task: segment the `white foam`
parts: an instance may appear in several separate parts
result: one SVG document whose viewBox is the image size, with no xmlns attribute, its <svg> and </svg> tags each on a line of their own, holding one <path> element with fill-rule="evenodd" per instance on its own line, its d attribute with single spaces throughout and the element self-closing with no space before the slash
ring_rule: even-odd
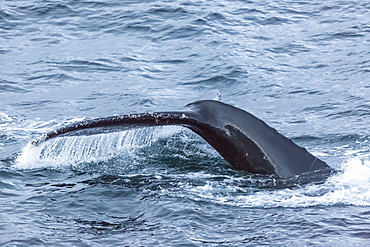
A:
<svg viewBox="0 0 370 247">
<path fill-rule="evenodd" d="M 240 180 L 241 178 L 229 177 L 230 181 L 224 180 L 223 182 L 217 181 L 210 181 L 201 186 L 196 186 L 189 184 L 182 184 L 183 195 L 195 200 L 203 200 L 226 205 L 242 207 L 260 207 L 264 208 L 285 207 L 301 207 L 324 206 L 345 205 L 370 206 L 370 160 L 362 160 L 358 158 L 353 158 L 342 164 L 342 170 L 328 179 L 324 184 L 310 184 L 296 188 L 288 188 L 276 190 L 269 190 L 265 189 L 257 191 L 247 187 L 239 187 L 233 180 Z M 172 194 L 170 191 L 164 191 L 163 194 Z M 178 196 L 178 192 L 172 193 Z"/>
<path fill-rule="evenodd" d="M 9 122 L 13 121 L 13 118 L 7 114 L 3 112 L 0 112 L 0 123 L 3 122 Z"/>
</svg>

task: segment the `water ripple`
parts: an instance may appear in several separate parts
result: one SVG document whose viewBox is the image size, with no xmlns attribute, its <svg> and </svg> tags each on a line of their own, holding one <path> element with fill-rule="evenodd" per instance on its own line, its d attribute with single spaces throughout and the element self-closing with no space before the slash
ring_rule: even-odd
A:
<svg viewBox="0 0 370 247">
<path fill-rule="evenodd" d="M 368 237 L 369 175 L 369 71 L 370 60 L 369 43 L 370 27 L 368 18 L 370 9 L 368 1 L 265 1 L 132 1 L 71 1 L 43 1 L 26 0 L 22 1 L 2 1 L 0 12 L 0 169 L 1 245 L 119 245 L 142 246 L 205 245 L 318 245 L 333 246 L 364 245 Z M 215 91 L 221 92 L 223 101 L 247 110 L 326 161 L 339 171 L 323 181 L 307 184 L 302 177 L 292 181 L 282 181 L 270 176 L 251 175 L 235 171 L 201 140 L 186 132 L 173 131 L 160 138 L 161 130 L 138 133 L 60 140 L 35 150 L 20 150 L 33 138 L 56 127 L 79 120 L 133 112 L 175 110 L 194 100 L 215 98 Z M 23 162 L 23 167 L 16 162 L 16 157 Z M 134 135 L 142 141 L 133 142 Z"/>
</svg>

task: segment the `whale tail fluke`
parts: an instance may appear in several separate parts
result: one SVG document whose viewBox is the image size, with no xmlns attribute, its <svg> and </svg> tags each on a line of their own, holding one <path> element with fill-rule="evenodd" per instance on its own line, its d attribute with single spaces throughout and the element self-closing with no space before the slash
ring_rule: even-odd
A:
<svg viewBox="0 0 370 247">
<path fill-rule="evenodd" d="M 204 100 L 189 104 L 181 111 L 147 113 L 122 115 L 83 121 L 69 125 L 45 134 L 32 142 L 33 146 L 52 138 L 69 135 L 86 135 L 117 131 L 128 128 L 167 125 L 178 125 L 186 127 L 192 130 L 203 138 L 225 158 L 235 169 L 244 170 L 251 173 L 266 174 L 274 174 L 282 178 L 291 177 L 300 174 L 330 168 L 327 164 L 307 151 L 306 149 L 297 145 L 291 140 L 282 135 L 262 121 L 251 114 L 243 110 L 219 101 L 208 100 Z"/>
</svg>

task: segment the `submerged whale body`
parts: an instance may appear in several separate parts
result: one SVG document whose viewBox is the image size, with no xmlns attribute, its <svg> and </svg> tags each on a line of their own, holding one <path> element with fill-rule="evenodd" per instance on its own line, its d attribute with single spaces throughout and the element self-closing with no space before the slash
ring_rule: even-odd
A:
<svg viewBox="0 0 370 247">
<path fill-rule="evenodd" d="M 199 135 L 204 139 L 227 161 L 236 169 L 258 174 L 274 174 L 281 178 L 286 178 L 305 173 L 316 172 L 319 170 L 326 170 L 331 168 L 327 164 L 307 151 L 306 149 L 297 145 L 291 140 L 282 135 L 262 121 L 251 114 L 243 110 L 222 102 L 210 100 L 204 100 L 188 104 L 184 109 L 179 111 L 131 114 L 88 120 L 69 125 L 45 134 L 31 143 L 35 145 L 55 137 L 67 135 L 82 135 L 116 131 L 127 128 L 149 126 L 172 125 L 178 125 L 187 127 Z"/>
</svg>

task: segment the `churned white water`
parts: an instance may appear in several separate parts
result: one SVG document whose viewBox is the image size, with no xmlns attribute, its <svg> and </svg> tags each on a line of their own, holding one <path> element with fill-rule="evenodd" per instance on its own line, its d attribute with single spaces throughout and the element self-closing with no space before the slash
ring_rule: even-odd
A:
<svg viewBox="0 0 370 247">
<path fill-rule="evenodd" d="M 340 170 L 321 184 L 307 184 L 296 187 L 277 190 L 270 190 L 254 191 L 249 188 L 241 187 L 237 182 L 250 178 L 244 177 L 225 176 L 222 182 L 213 180 L 215 175 L 200 172 L 172 175 L 179 180 L 179 187 L 183 190 L 181 194 L 196 200 L 210 200 L 221 204 L 242 207 L 260 207 L 264 208 L 279 207 L 300 207 L 323 206 L 345 205 L 370 206 L 370 160 L 363 154 L 362 157 L 350 158 L 338 166 Z M 30 144 L 26 145 L 18 157 L 14 167 L 20 169 L 33 169 L 46 167 L 53 168 L 59 168 L 65 166 L 77 165 L 81 163 L 90 163 L 108 160 L 117 156 L 122 156 L 127 160 L 138 158 L 137 150 L 154 145 L 156 141 L 168 138 L 183 131 L 184 127 L 170 126 L 157 127 L 133 129 L 120 132 L 87 136 L 76 136 L 60 137 L 46 141 L 37 146 Z M 201 178 L 205 183 L 201 185 L 180 182 L 185 177 L 193 181 Z M 192 133 L 188 131 L 182 136 L 184 143 L 191 144 Z M 179 195 L 177 190 L 165 189 L 161 192 L 166 195 L 170 194 Z M 347 153 L 356 153 L 355 150 Z"/>
<path fill-rule="evenodd" d="M 228 177 L 222 181 L 212 181 L 214 177 L 207 174 L 189 174 L 185 175 L 198 180 L 200 176 L 204 180 L 210 180 L 199 186 L 194 186 L 194 184 L 185 183 L 181 183 L 181 190 L 187 191 L 183 196 L 189 197 L 195 200 L 204 201 L 211 201 L 224 205 L 235 206 L 243 208 L 275 208 L 282 207 L 295 208 L 319 206 L 343 206 L 347 205 L 364 206 L 370 206 L 370 159 L 363 160 L 358 158 L 354 158 L 347 161 L 341 165 L 341 170 L 334 174 L 321 184 L 311 184 L 299 185 L 292 188 L 286 188 L 270 190 L 266 188 L 262 190 L 256 190 L 246 187 L 241 187 L 238 182 L 251 178 L 245 177 Z M 179 196 L 178 189 L 165 189 L 162 194 L 171 194 Z"/>
</svg>

